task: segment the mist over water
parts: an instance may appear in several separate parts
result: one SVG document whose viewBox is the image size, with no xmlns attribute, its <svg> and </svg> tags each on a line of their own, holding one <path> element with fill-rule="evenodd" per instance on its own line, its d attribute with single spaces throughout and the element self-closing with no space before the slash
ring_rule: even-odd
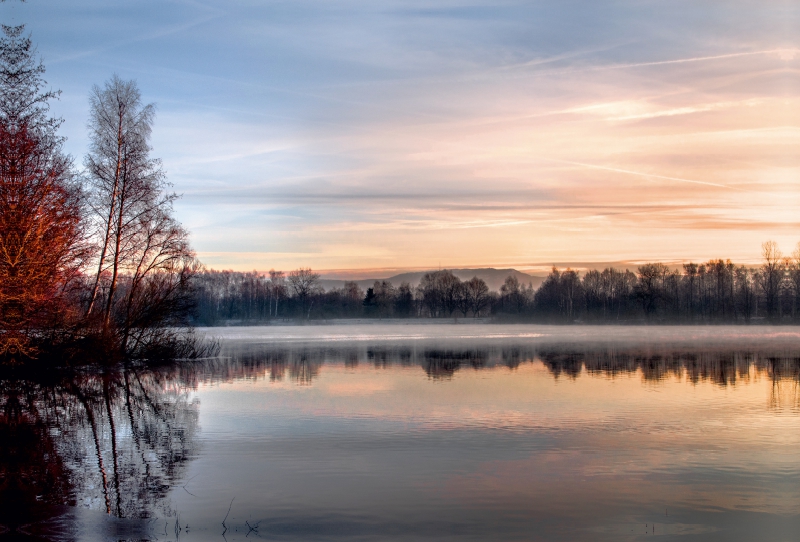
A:
<svg viewBox="0 0 800 542">
<path fill-rule="evenodd" d="M 159 368 L 54 377 L 45 382 L 3 380 L 4 430 L 40 434 L 39 454 L 26 454 L 23 440 L 4 458 L 29 473 L 16 484 L 18 495 L 33 491 L 25 505 L 25 523 L 6 516 L 2 523 L 59 540 L 98 539 L 235 540 L 381 539 L 636 540 L 655 535 L 667 540 L 790 540 L 800 528 L 800 335 L 789 327 L 573 327 L 470 325 L 365 325 L 200 329 L 221 341 L 221 358 Z"/>
</svg>

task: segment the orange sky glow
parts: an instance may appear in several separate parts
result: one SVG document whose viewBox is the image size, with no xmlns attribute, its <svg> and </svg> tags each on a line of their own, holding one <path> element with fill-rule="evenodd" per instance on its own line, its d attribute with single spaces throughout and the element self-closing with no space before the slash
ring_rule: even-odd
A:
<svg viewBox="0 0 800 542">
<path fill-rule="evenodd" d="M 781 0 L 582 3 L 457 0 L 327 3 L 305 0 L 289 3 L 181 2 L 138 10 L 87 0 L 84 11 L 51 1 L 0 4 L 5 20 L 24 21 L 46 65 L 48 83 L 64 91 L 52 111 L 63 118 L 68 151 L 79 160 L 88 145 L 85 121 L 89 88 L 113 74 L 137 80 L 145 99 L 159 106 L 151 144 L 180 198 L 175 209 L 201 259 L 208 267 L 242 270 L 311 268 L 336 276 L 390 275 L 401 270 L 466 267 L 511 267 L 538 272 L 555 263 L 587 267 L 601 262 L 684 261 L 727 257 L 738 263 L 758 263 L 763 241 L 773 240 L 789 255 L 800 240 L 800 6 Z"/>
<path fill-rule="evenodd" d="M 339 185 L 369 185 L 372 178 L 393 178 L 376 189 L 387 197 L 372 209 L 358 209 L 358 198 L 342 206 L 341 219 L 281 231 L 286 252 L 200 252 L 210 265 L 246 269 L 308 267 L 392 272 L 406 268 L 492 266 L 538 271 L 554 262 L 626 260 L 694 261 L 720 257 L 742 262 L 757 262 L 762 241 L 773 238 L 789 254 L 800 239 L 800 152 L 800 98 L 796 95 L 800 53 L 795 49 L 776 49 L 738 55 L 676 59 L 660 64 L 619 65 L 527 72 L 513 85 L 494 86 L 496 78 L 515 78 L 515 70 L 475 75 L 452 107 L 464 113 L 447 118 L 399 120 L 336 137 L 325 144 L 343 154 L 363 152 L 374 158 L 358 170 L 332 172 Z M 433 84 L 463 88 L 463 81 L 429 81 Z M 537 89 L 548 87 L 549 97 L 543 101 Z M 452 190 L 455 200 L 440 197 Z M 393 191 L 408 195 L 393 199 Z"/>
</svg>

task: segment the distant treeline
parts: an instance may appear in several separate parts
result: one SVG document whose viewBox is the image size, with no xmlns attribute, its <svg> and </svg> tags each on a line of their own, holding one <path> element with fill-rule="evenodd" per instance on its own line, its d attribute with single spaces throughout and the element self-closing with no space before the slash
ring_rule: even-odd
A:
<svg viewBox="0 0 800 542">
<path fill-rule="evenodd" d="M 196 322 L 201 325 L 219 325 L 233 322 L 254 323 L 285 319 L 379 318 L 455 318 L 492 317 L 496 319 L 560 323 L 588 322 L 599 323 L 749 323 L 755 319 L 778 323 L 800 322 L 800 250 L 792 258 L 783 258 L 774 241 L 763 244 L 763 263 L 758 267 L 736 266 L 729 260 L 712 260 L 703 264 L 687 263 L 679 271 L 660 263 L 643 264 L 634 271 L 611 268 L 588 271 L 582 275 L 572 269 L 560 270 L 554 267 L 537 290 L 510 275 L 498 291 L 490 291 L 483 279 L 477 277 L 463 281 L 448 270 L 430 271 L 415 285 L 404 283 L 397 287 L 386 281 L 377 281 L 365 291 L 354 281 L 326 291 L 319 284 L 319 275 L 306 268 L 287 273 L 271 270 L 268 274 L 207 270 L 195 276 Z"/>
</svg>

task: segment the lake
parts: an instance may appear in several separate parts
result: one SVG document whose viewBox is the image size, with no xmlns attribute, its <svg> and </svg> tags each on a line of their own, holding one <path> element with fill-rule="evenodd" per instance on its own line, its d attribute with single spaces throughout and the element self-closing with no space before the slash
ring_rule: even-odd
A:
<svg viewBox="0 0 800 542">
<path fill-rule="evenodd" d="M 378 324 L 209 328 L 197 332 L 221 341 L 221 358 L 146 368 L 48 375 L 40 381 L 3 381 L 4 437 L 4 489 L 0 520 L 7 528 L 55 540 L 198 540 L 508 540 L 621 541 L 657 536 L 664 540 L 796 540 L 800 527 L 800 330 L 793 327 L 752 326 L 656 327 L 411 324 Z"/>
</svg>

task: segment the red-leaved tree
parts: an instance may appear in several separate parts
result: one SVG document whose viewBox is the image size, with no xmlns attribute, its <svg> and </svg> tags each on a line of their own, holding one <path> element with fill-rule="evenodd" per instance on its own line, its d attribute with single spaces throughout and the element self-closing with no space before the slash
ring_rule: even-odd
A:
<svg viewBox="0 0 800 542">
<path fill-rule="evenodd" d="M 84 257 L 80 191 L 73 181 L 70 160 L 61 151 L 62 141 L 55 133 L 60 122 L 48 116 L 48 100 L 56 96 L 54 92 L 42 92 L 44 67 L 37 60 L 29 38 L 22 36 L 23 28 L 3 26 L 4 35 L 0 40 L 0 353 L 13 360 L 34 355 L 36 339 L 68 331 L 73 310 L 72 291 Z"/>
</svg>

